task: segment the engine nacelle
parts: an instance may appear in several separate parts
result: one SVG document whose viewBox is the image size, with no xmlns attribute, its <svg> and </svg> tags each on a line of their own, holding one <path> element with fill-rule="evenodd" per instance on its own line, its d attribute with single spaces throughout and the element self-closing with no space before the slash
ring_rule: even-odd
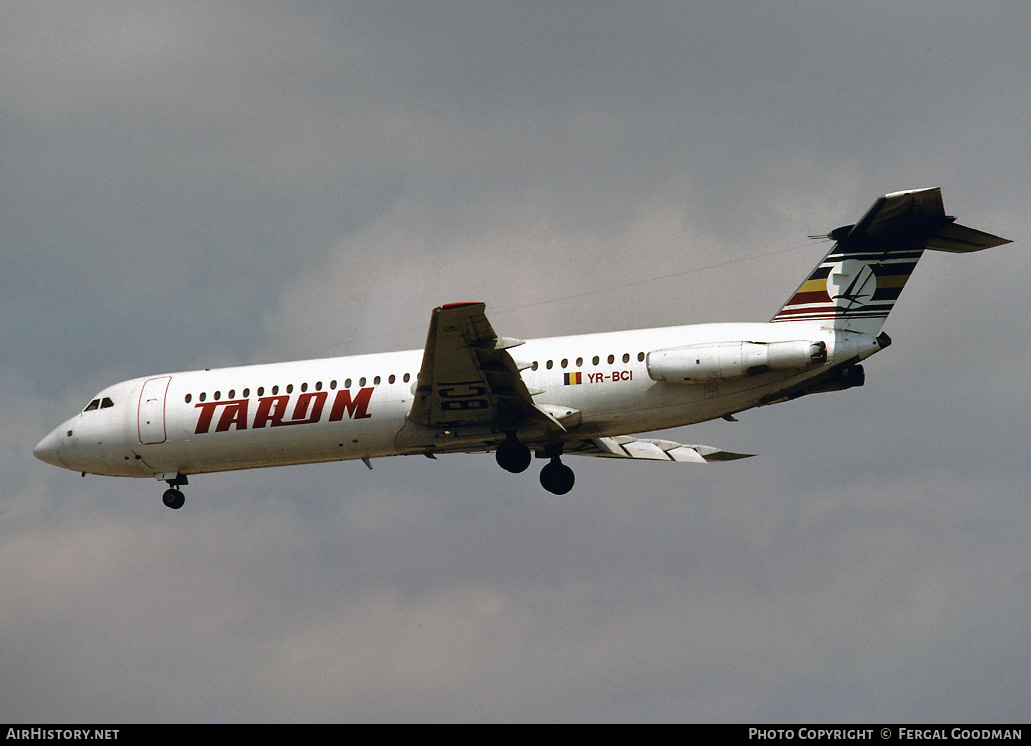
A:
<svg viewBox="0 0 1031 746">
<path fill-rule="evenodd" d="M 860 387 L 865 385 L 865 372 L 862 365 L 853 365 L 849 367 L 838 371 L 833 377 L 807 390 L 805 394 L 840 391 L 856 387 Z"/>
<path fill-rule="evenodd" d="M 826 343 L 801 340 L 766 343 L 746 342 L 724 342 L 703 344 L 657 350 L 647 354 L 647 364 L 648 375 L 654 380 L 671 383 L 699 383 L 745 376 L 751 376 L 775 370 L 799 370 L 823 363 L 827 358 Z"/>
</svg>

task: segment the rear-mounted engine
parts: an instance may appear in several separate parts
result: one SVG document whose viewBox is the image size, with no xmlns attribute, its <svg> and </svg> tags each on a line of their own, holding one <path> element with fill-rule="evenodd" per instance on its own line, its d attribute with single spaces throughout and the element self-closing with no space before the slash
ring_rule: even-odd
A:
<svg viewBox="0 0 1031 746">
<path fill-rule="evenodd" d="M 785 370 L 800 370 L 824 363 L 827 359 L 827 351 L 825 342 L 803 340 L 767 343 L 747 342 L 725 342 L 695 345 L 651 351 L 647 356 L 647 371 L 653 380 L 671 383 L 699 383 L 760 374 L 770 371 Z"/>
</svg>

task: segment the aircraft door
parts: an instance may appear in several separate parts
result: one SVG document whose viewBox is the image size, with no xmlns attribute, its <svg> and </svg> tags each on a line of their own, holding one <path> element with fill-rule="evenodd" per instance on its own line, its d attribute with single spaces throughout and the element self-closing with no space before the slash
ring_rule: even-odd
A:
<svg viewBox="0 0 1031 746">
<path fill-rule="evenodd" d="M 139 401 L 138 416 L 138 427 L 140 442 L 144 444 L 156 444 L 165 442 L 166 438 L 165 421 L 165 404 L 167 389 L 171 380 L 169 376 L 147 379 L 142 388 Z"/>
</svg>

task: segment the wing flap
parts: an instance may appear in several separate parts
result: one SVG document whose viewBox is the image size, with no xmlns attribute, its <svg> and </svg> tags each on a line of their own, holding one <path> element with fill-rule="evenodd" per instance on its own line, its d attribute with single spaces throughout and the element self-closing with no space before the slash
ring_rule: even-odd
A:
<svg viewBox="0 0 1031 746">
<path fill-rule="evenodd" d="M 567 442 L 564 449 L 566 453 L 607 458 L 625 458 L 658 461 L 672 461 L 686 463 L 703 463 L 734 460 L 750 457 L 754 454 L 739 454 L 704 445 L 685 445 L 672 441 L 660 439 L 636 438 L 629 436 L 617 436 Z"/>
</svg>

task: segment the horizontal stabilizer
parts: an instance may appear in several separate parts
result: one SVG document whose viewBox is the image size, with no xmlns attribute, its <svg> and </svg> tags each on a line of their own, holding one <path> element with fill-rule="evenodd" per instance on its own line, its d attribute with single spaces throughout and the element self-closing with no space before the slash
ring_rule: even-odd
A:
<svg viewBox="0 0 1031 746">
<path fill-rule="evenodd" d="M 940 189 L 936 187 L 891 193 L 879 198 L 850 230 L 845 240 L 850 245 L 887 241 L 897 241 L 900 237 L 912 235 L 923 231 L 937 229 L 950 220 L 945 214 Z"/>
<path fill-rule="evenodd" d="M 983 250 L 1011 243 L 1011 240 L 961 225 L 953 222 L 939 230 L 930 236 L 926 247 L 930 249 L 955 253 L 965 253 Z"/>
<path fill-rule="evenodd" d="M 637 438 L 629 436 L 619 436 L 583 440 L 565 443 L 564 453 L 609 458 L 621 458 L 698 463 L 735 460 L 750 457 L 755 454 L 742 454 L 725 451 L 714 447 L 701 445 L 684 445 L 670 440 Z"/>
</svg>

